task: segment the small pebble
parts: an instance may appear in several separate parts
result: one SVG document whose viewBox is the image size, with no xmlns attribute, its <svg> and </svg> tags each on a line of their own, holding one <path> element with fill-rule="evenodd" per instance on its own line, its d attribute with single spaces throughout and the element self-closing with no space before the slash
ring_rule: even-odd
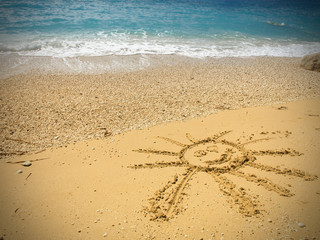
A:
<svg viewBox="0 0 320 240">
<path fill-rule="evenodd" d="M 21 170 L 19 170 L 15 173 L 20 174 L 24 172 Z"/>
<path fill-rule="evenodd" d="M 306 225 L 300 222 L 299 221 L 298 225 L 301 229 L 302 228 L 306 227 Z"/>
<path fill-rule="evenodd" d="M 272 223 L 272 220 L 270 219 L 266 220 L 270 223 Z"/>
<path fill-rule="evenodd" d="M 104 232 L 103 237 L 106 237 L 107 235 L 107 233 L 105 233 Z"/>
<path fill-rule="evenodd" d="M 33 164 L 29 161 L 25 161 L 22 165 L 26 167 L 28 167 L 32 165 Z"/>
</svg>

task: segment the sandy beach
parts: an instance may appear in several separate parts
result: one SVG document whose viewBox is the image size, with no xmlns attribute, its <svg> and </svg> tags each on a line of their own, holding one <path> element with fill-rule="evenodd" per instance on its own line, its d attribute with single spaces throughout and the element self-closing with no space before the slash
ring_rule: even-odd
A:
<svg viewBox="0 0 320 240">
<path fill-rule="evenodd" d="M 181 60 L 176 64 L 163 64 L 141 70 L 112 72 L 101 74 L 49 74 L 35 71 L 0 80 L 0 185 L 1 191 L 0 206 L 0 236 L 4 239 L 319 239 L 320 203 L 320 147 L 320 74 L 300 68 L 300 58 L 257 57 L 253 58 L 230 58 L 195 60 Z"/>
<path fill-rule="evenodd" d="M 228 109 L 238 109 L 246 107 L 268 105 L 318 97 L 320 96 L 320 87 L 319 76 L 317 72 L 308 71 L 299 68 L 301 58 L 274 58 L 270 57 L 248 58 L 228 58 L 197 60 L 180 57 L 168 56 L 157 59 L 158 66 L 136 71 L 119 71 L 96 75 L 81 74 L 77 75 L 66 75 L 40 74 L 39 70 L 22 75 L 17 75 L 0 81 L 0 139 L 0 155 L 5 156 L 40 150 L 53 146 L 64 146 L 68 143 L 114 135 L 135 129 L 141 129 L 169 121 L 186 120 L 219 112 Z"/>
</svg>

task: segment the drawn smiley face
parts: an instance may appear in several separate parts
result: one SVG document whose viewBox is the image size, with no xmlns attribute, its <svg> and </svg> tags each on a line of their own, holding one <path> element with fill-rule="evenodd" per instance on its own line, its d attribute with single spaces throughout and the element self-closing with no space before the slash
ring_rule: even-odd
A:
<svg viewBox="0 0 320 240">
<path fill-rule="evenodd" d="M 242 159 L 245 155 L 245 154 L 240 147 L 230 142 L 223 141 L 217 142 L 211 141 L 207 141 L 209 142 L 196 143 L 191 146 L 190 145 L 186 151 L 184 151 L 183 159 L 188 162 L 192 166 L 200 167 L 201 168 L 205 167 L 214 168 L 219 168 L 223 169 L 231 163 L 234 164 L 234 159 Z M 240 161 L 238 164 L 244 163 Z"/>
</svg>

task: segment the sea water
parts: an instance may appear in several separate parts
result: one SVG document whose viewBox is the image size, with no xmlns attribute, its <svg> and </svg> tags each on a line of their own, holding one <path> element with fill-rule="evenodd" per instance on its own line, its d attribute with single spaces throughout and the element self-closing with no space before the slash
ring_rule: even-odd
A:
<svg viewBox="0 0 320 240">
<path fill-rule="evenodd" d="M 4 75 L 9 71 L 22 71 L 37 67 L 50 69 L 61 68 L 78 71 L 86 69 L 101 70 L 107 70 L 120 63 L 124 66 L 138 67 L 150 64 L 150 56 L 169 55 L 182 56 L 194 58 L 223 57 L 275 56 L 284 57 L 298 57 L 320 51 L 320 1 L 310 0 L 116 0 L 23 0 L 0 0 L 0 74 Z M 139 58 L 128 58 L 119 62 L 119 56 L 139 56 Z M 105 65 L 103 59 L 108 56 L 113 58 L 107 60 Z"/>
</svg>

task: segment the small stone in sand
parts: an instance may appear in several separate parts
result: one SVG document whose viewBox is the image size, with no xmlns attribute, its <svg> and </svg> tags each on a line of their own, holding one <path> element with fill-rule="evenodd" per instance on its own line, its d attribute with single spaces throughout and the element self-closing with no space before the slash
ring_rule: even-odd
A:
<svg viewBox="0 0 320 240">
<path fill-rule="evenodd" d="M 306 227 L 306 225 L 300 222 L 299 221 L 298 225 L 301 229 L 302 228 Z"/>
<path fill-rule="evenodd" d="M 26 167 L 28 167 L 32 165 L 33 164 L 29 161 L 25 161 L 22 165 Z"/>
<path fill-rule="evenodd" d="M 107 235 L 107 233 L 105 233 L 104 232 L 103 237 L 106 237 Z"/>
<path fill-rule="evenodd" d="M 15 173 L 20 174 L 24 172 L 21 170 L 17 170 L 17 172 Z"/>
<path fill-rule="evenodd" d="M 266 220 L 270 223 L 272 223 L 272 220 L 270 219 Z"/>
</svg>

